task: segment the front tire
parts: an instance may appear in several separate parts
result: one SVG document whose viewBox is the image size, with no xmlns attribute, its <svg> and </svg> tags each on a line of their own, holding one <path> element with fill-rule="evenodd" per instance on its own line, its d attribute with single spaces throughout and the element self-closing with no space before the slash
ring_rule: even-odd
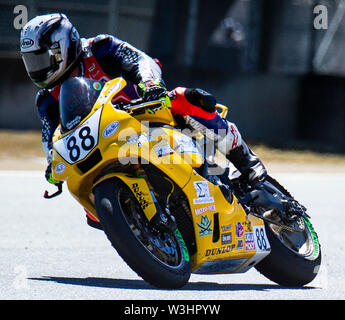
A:
<svg viewBox="0 0 345 320">
<path fill-rule="evenodd" d="M 159 288 L 168 288 L 173 289 L 182 287 L 188 282 L 191 272 L 191 266 L 189 260 L 188 252 L 181 236 L 178 231 L 172 233 L 154 230 L 150 227 L 142 209 L 130 190 L 121 180 L 115 179 L 110 179 L 100 183 L 94 190 L 96 210 L 101 224 L 106 235 L 113 246 L 126 263 L 141 277 L 149 283 Z"/>
</svg>

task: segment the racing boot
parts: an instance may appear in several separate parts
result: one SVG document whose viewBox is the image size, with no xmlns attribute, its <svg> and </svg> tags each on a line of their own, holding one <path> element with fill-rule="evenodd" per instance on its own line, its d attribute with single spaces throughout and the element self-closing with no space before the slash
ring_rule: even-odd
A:
<svg viewBox="0 0 345 320">
<path fill-rule="evenodd" d="M 263 164 L 259 158 L 248 146 L 242 139 L 241 144 L 231 150 L 227 153 L 226 158 L 240 171 L 242 176 L 253 186 L 260 182 L 264 181 L 267 175 L 267 172 Z"/>
</svg>

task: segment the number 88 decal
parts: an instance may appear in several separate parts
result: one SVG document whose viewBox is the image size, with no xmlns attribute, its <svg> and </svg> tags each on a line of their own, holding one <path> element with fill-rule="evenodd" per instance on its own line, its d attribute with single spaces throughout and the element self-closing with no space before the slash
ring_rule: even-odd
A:
<svg viewBox="0 0 345 320">
<path fill-rule="evenodd" d="M 95 141 L 94 136 L 90 135 L 91 131 L 90 127 L 86 126 L 79 131 L 78 136 L 81 139 L 80 146 L 79 145 L 76 137 L 74 136 L 70 137 L 70 138 L 67 142 L 66 148 L 69 150 L 69 155 L 70 159 L 74 162 L 78 160 L 80 156 L 81 152 L 80 148 L 85 151 L 88 151 L 92 149 L 95 145 Z"/>
<path fill-rule="evenodd" d="M 70 164 L 74 163 L 83 159 L 95 148 L 98 143 L 98 136 L 99 126 L 101 115 L 102 109 L 98 109 L 83 125 L 75 129 L 71 133 L 64 137 L 54 142 L 54 148 L 61 157 Z"/>
<path fill-rule="evenodd" d="M 265 251 L 270 250 L 270 246 L 267 238 L 266 237 L 265 231 L 263 227 L 256 227 L 255 230 L 256 242 L 259 249 L 260 250 Z"/>
</svg>

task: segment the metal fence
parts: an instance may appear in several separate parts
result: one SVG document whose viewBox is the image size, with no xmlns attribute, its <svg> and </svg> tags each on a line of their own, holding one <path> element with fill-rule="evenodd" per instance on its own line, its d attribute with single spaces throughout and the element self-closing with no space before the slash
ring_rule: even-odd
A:
<svg viewBox="0 0 345 320">
<path fill-rule="evenodd" d="M 345 147 L 345 99 L 342 94 L 345 89 L 345 0 L 111 0 L 0 0 L 0 71 L 0 122 L 0 128 L 30 129 L 40 127 L 34 105 L 35 88 L 28 78 L 19 55 L 20 28 L 15 27 L 18 6 L 24 6 L 28 13 L 27 19 L 43 13 L 64 12 L 77 28 L 82 37 L 90 37 L 103 33 L 111 33 L 162 61 L 164 79 L 170 88 L 177 86 L 199 86 L 211 92 L 225 104 L 231 106 L 230 116 L 249 138 L 265 141 L 276 139 L 278 143 L 307 139 L 321 146 L 339 146 L 342 151 Z M 319 5 L 327 12 L 319 29 L 315 23 L 320 17 Z"/>
<path fill-rule="evenodd" d="M 30 19 L 40 14 L 58 12 L 65 13 L 71 21 L 77 28 L 82 37 L 91 37 L 103 33 L 115 34 L 116 36 L 134 44 L 143 50 L 147 49 L 149 36 L 151 29 L 151 19 L 154 13 L 155 0 L 99 0 L 95 1 L 91 0 L 63 0 L 55 1 L 49 0 L 45 1 L 41 0 L 0 0 L 0 53 L 2 57 L 7 56 L 18 56 L 20 31 L 20 27 L 25 20 Z M 27 16 L 20 10 L 24 7 L 27 12 Z"/>
</svg>

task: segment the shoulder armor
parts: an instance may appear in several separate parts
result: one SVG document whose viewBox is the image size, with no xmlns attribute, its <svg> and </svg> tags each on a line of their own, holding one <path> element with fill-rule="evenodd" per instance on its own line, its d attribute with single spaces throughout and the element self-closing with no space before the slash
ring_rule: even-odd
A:
<svg viewBox="0 0 345 320">
<path fill-rule="evenodd" d="M 97 36 L 93 39 L 93 40 L 91 44 L 92 50 L 96 50 L 101 46 L 108 42 L 109 42 L 114 38 L 110 35 L 106 34 L 101 34 Z"/>
<path fill-rule="evenodd" d="M 49 93 L 50 92 L 46 89 L 41 89 L 37 92 L 35 102 L 37 107 L 39 107 L 42 103 L 44 99 L 48 97 Z"/>
</svg>

